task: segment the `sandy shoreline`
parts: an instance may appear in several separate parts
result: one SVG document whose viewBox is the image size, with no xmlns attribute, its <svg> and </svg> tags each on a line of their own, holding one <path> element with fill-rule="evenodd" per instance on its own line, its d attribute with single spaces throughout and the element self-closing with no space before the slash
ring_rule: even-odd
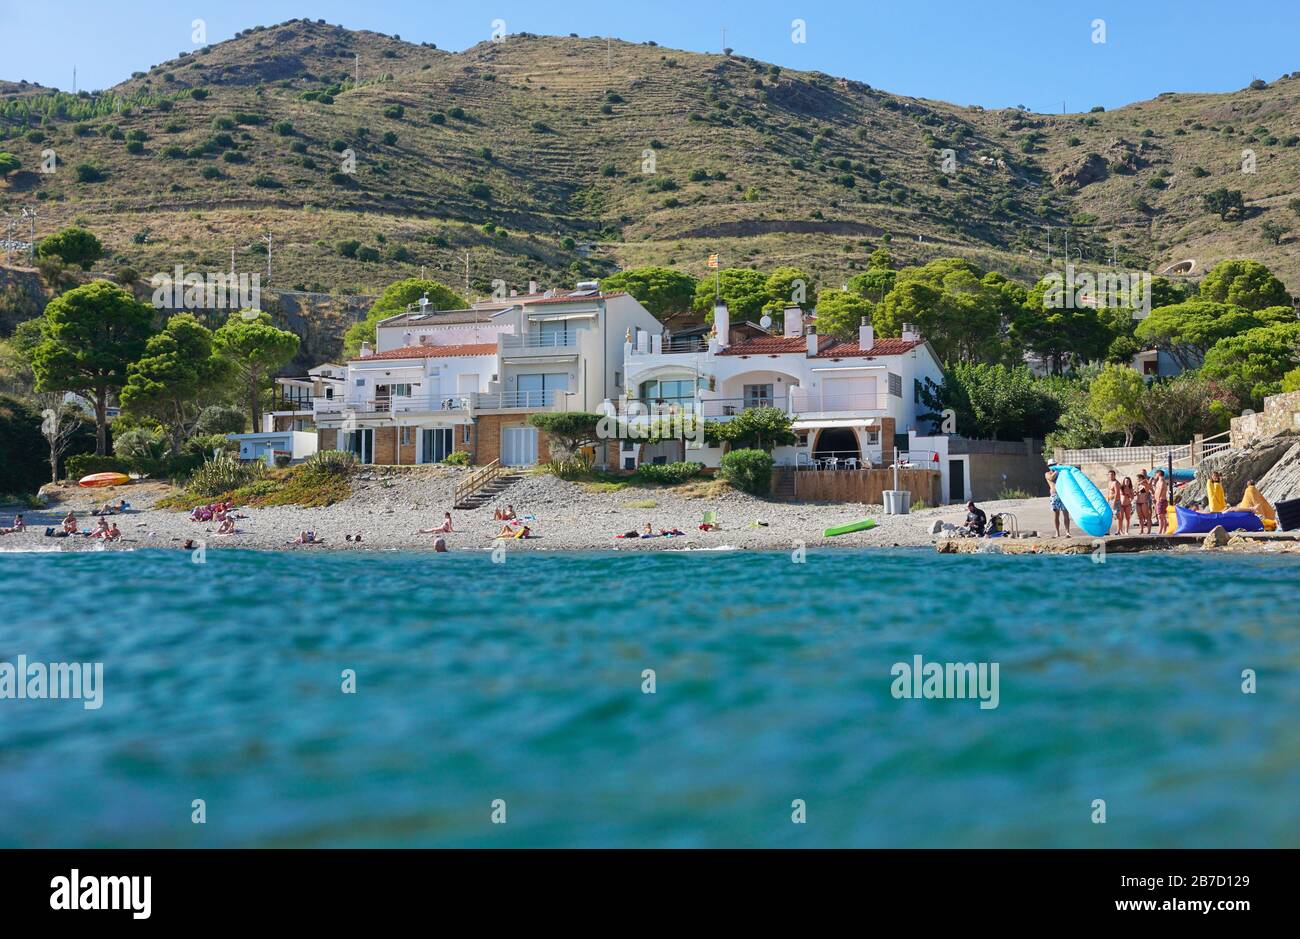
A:
<svg viewBox="0 0 1300 939">
<path fill-rule="evenodd" d="M 443 466 L 402 472 L 364 471 L 353 480 L 351 498 L 325 508 L 276 507 L 239 509 L 238 534 L 218 537 L 215 524 L 190 521 L 187 513 L 156 508 L 153 503 L 174 491 L 168 485 L 147 480 L 100 491 L 58 486 L 45 509 L 21 509 L 30 528 L 26 532 L 0 536 L 0 551 L 67 551 L 181 548 L 189 538 L 209 549 L 233 548 L 294 551 L 433 550 L 434 536 L 417 534 L 417 529 L 440 525 L 444 511 L 452 511 L 454 531 L 445 537 L 451 552 L 492 550 L 502 523 L 493 520 L 493 503 L 474 510 L 451 510 L 453 487 L 464 471 Z M 964 505 L 924 508 L 906 516 L 886 516 L 881 506 L 772 502 L 730 490 L 714 496 L 691 497 L 671 488 L 630 488 L 606 493 L 541 474 L 525 475 L 500 496 L 499 504 L 512 504 L 520 516 L 534 516 L 528 523 L 537 537 L 502 541 L 507 551 L 633 551 L 713 549 L 792 550 L 798 547 L 899 547 L 934 548 L 943 538 L 930 533 L 936 519 L 955 524 L 965 519 Z M 1047 498 L 982 502 L 985 512 L 1014 512 L 1022 530 L 1038 530 L 1037 546 L 1046 551 L 1077 550 L 1095 540 L 1075 530 L 1073 539 L 1055 539 Z M 96 524 L 88 510 L 120 495 L 132 504 L 129 512 L 113 517 L 124 534 L 120 541 L 107 544 L 92 538 L 47 538 L 43 532 L 72 508 L 85 529 Z M 866 517 L 878 521 L 874 529 L 826 538 L 822 530 Z M 678 527 L 684 536 L 626 539 L 614 535 L 643 528 L 648 521 L 654 529 Z M 305 546 L 289 544 L 302 530 L 313 530 L 325 544 Z M 723 530 L 708 532 L 697 530 L 705 511 L 714 511 Z M 0 508 L 0 525 L 9 526 L 15 507 Z M 1289 546 L 1263 545 L 1261 551 L 1277 552 Z M 345 538 L 360 533 L 360 543 Z"/>
</svg>

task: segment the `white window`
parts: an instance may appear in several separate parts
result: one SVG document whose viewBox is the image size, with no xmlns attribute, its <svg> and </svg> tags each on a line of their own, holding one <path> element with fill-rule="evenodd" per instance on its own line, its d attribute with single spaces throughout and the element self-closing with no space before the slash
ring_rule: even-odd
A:
<svg viewBox="0 0 1300 939">
<path fill-rule="evenodd" d="M 774 405 L 773 384 L 747 384 L 743 386 L 744 404 L 745 408 L 770 407 Z"/>
</svg>

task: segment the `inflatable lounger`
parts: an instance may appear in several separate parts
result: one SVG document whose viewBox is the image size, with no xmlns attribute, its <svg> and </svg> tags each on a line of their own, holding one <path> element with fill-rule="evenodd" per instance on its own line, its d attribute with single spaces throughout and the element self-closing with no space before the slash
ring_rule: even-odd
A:
<svg viewBox="0 0 1300 939">
<path fill-rule="evenodd" d="M 1239 530 L 1254 532 L 1263 531 L 1264 525 L 1260 518 L 1251 511 L 1232 511 L 1217 513 L 1204 513 L 1191 511 L 1181 506 L 1175 506 L 1178 524 L 1174 534 L 1196 534 L 1207 533 L 1220 524 L 1228 532 Z"/>
<path fill-rule="evenodd" d="M 1057 495 L 1068 511 L 1072 520 L 1089 535 L 1100 537 L 1109 534 L 1112 520 L 1112 510 L 1104 495 L 1078 467 L 1052 464 L 1051 469 L 1057 471 L 1056 489 Z"/>
<path fill-rule="evenodd" d="M 823 537 L 830 537 L 868 529 L 875 527 L 877 523 L 874 519 L 868 518 L 839 526 L 828 528 L 824 530 Z"/>
</svg>

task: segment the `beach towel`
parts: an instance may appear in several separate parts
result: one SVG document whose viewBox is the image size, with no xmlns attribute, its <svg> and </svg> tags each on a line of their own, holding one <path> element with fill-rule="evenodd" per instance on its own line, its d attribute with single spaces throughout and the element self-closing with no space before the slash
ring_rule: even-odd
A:
<svg viewBox="0 0 1300 939">
<path fill-rule="evenodd" d="M 1247 486 L 1240 503 L 1235 509 L 1252 512 L 1264 519 L 1276 522 L 1277 516 L 1275 508 L 1264 498 L 1255 484 L 1251 483 Z"/>
<path fill-rule="evenodd" d="M 1207 483 L 1207 511 L 1214 513 L 1219 513 L 1226 511 L 1226 498 L 1223 485 L 1212 480 Z"/>
</svg>

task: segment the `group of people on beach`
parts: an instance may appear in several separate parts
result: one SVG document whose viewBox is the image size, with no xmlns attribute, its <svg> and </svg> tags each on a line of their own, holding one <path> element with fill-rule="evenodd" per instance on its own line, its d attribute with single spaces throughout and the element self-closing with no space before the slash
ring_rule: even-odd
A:
<svg viewBox="0 0 1300 939">
<path fill-rule="evenodd" d="M 1163 470 L 1157 470 L 1150 477 L 1144 469 L 1138 472 L 1136 485 L 1130 476 L 1119 480 L 1116 470 L 1109 470 L 1106 495 L 1111 506 L 1116 534 L 1131 534 L 1133 512 L 1137 514 L 1140 534 L 1164 533 L 1170 497 L 1169 483 Z M 1066 519 L 1068 535 L 1068 512 Z"/>
<path fill-rule="evenodd" d="M 120 540 L 123 535 L 115 520 L 111 524 L 106 517 L 99 517 L 95 529 L 81 531 L 75 512 L 70 510 L 62 520 L 58 529 L 52 526 L 46 528 L 45 536 L 57 538 L 74 537 L 86 537 L 100 539 L 107 542 Z"/>
</svg>

